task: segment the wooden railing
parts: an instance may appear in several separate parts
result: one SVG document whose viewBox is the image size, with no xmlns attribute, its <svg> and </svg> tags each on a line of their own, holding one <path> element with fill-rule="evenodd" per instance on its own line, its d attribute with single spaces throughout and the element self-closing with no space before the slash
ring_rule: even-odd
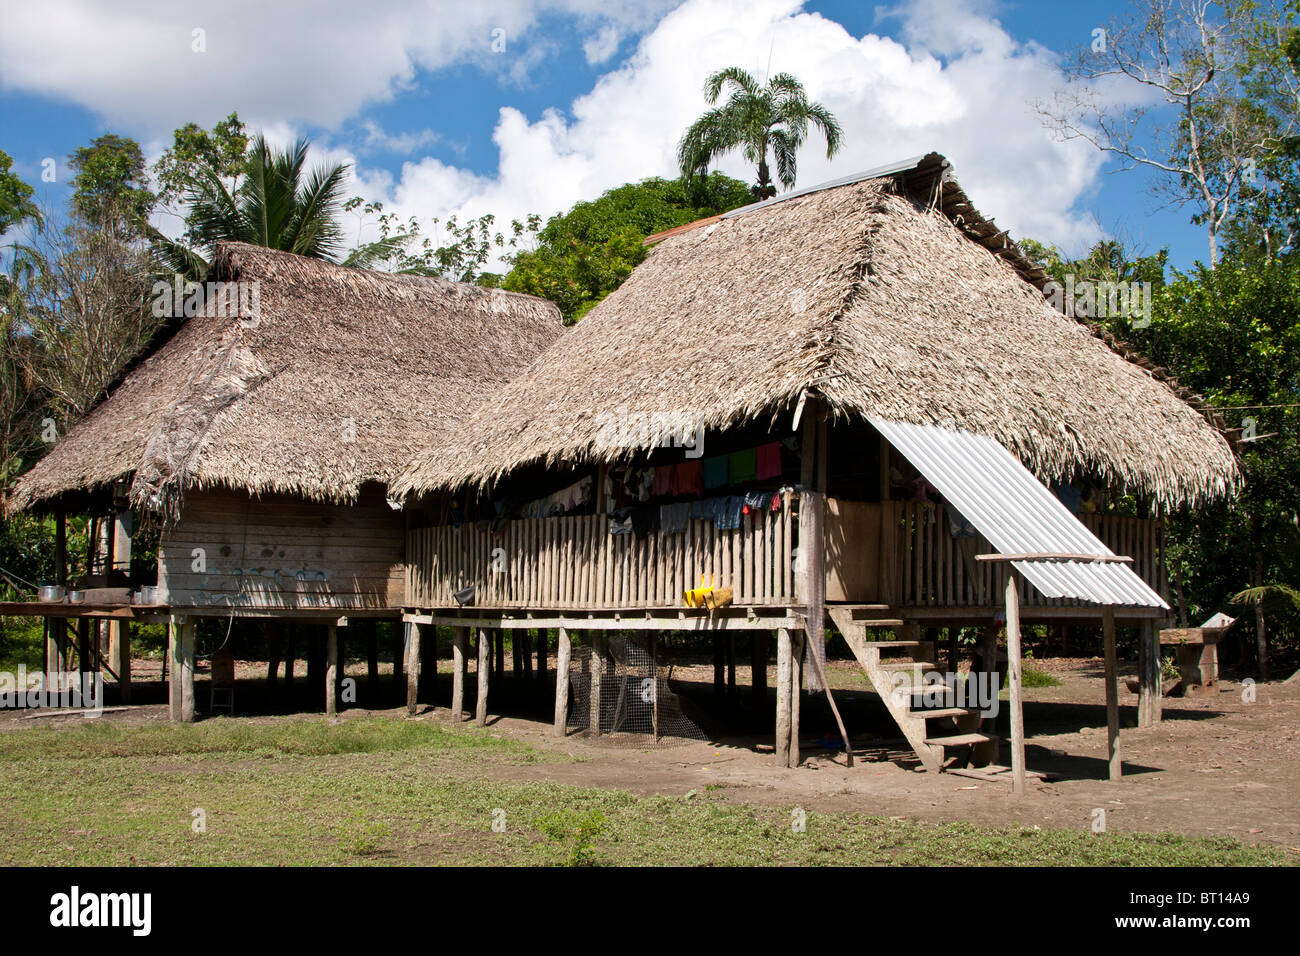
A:
<svg viewBox="0 0 1300 956">
<path fill-rule="evenodd" d="M 896 529 L 893 551 L 895 565 L 892 603 L 900 607 L 933 607 L 994 606 L 999 605 L 1008 567 L 1000 562 L 976 562 L 973 555 L 995 550 L 981 535 L 954 540 L 947 510 L 929 502 L 890 502 L 885 505 L 894 511 L 885 524 Z M 1169 599 L 1167 570 L 1164 559 L 1164 528 L 1160 521 L 1107 515 L 1079 515 L 1079 520 L 1116 554 L 1133 557 L 1132 569 L 1161 596 Z M 1021 578 L 1021 603 L 1031 607 L 1069 606 L 1079 602 L 1046 598 Z"/>
<path fill-rule="evenodd" d="M 454 592 L 473 585 L 475 607 L 592 609 L 681 606 L 683 591 L 698 586 L 702 579 L 733 590 L 737 605 L 788 605 L 796 603 L 790 498 L 779 513 L 742 514 L 739 529 L 719 532 L 710 520 L 690 520 L 684 533 L 610 534 L 608 515 L 511 520 L 497 532 L 467 524 L 416 529 L 407 532 L 406 607 L 455 608 Z"/>
</svg>

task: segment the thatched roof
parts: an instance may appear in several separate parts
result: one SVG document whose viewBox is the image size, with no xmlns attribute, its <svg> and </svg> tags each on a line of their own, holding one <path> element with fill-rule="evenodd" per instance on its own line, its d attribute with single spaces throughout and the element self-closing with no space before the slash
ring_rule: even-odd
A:
<svg viewBox="0 0 1300 956">
<path fill-rule="evenodd" d="M 1038 286 L 1046 277 L 969 204 L 940 156 L 932 155 L 898 169 L 758 205 L 665 237 L 626 281 L 472 418 L 453 444 L 423 450 L 392 485 L 399 495 L 467 485 L 483 486 L 527 463 L 570 464 L 626 458 L 626 448 L 609 447 L 604 430 L 612 417 L 675 412 L 700 418 L 709 430 L 790 411 L 804 392 L 821 395 L 835 414 L 956 427 L 993 437 L 1045 479 L 1091 472 L 1169 504 L 1192 503 L 1231 492 L 1240 481 L 1236 461 L 1226 438 L 1159 373 L 1116 351 L 1085 325 L 1048 306 Z"/>
<path fill-rule="evenodd" d="M 186 487 L 222 485 L 255 493 L 286 492 L 326 501 L 353 501 L 365 481 L 387 482 L 412 451 L 449 442 L 473 407 L 488 398 L 556 339 L 563 329 L 557 308 L 542 299 L 454 282 L 363 271 L 254 246 L 231 243 L 217 249 L 209 280 L 258 284 L 257 316 L 234 316 L 211 301 L 202 314 L 168 324 L 107 395 L 18 482 L 8 507 L 15 511 L 72 491 L 91 491 L 130 476 L 133 502 L 172 513 Z"/>
</svg>

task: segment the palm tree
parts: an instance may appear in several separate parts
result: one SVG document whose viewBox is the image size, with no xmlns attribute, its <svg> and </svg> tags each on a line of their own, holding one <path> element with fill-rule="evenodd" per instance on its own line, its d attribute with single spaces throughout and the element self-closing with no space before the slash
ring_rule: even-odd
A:
<svg viewBox="0 0 1300 956">
<path fill-rule="evenodd" d="M 841 147 L 842 131 L 837 119 L 820 103 L 809 103 L 802 84 L 788 73 L 774 75 L 764 87 L 748 72 L 737 66 L 714 72 L 706 81 L 704 91 L 708 104 L 716 103 L 725 86 L 730 92 L 725 103 L 706 112 L 689 127 L 678 145 L 678 160 L 682 177 L 688 184 L 697 177 L 707 174 L 710 162 L 740 147 L 747 161 L 757 164 L 758 182 L 752 189 L 759 200 L 776 195 L 768 165 L 769 153 L 774 157 L 779 180 L 786 189 L 795 185 L 797 164 L 796 153 L 805 140 L 810 123 L 821 130 L 827 142 L 827 158 L 832 157 Z"/>
<path fill-rule="evenodd" d="M 287 150 L 275 150 L 259 134 L 251 145 L 240 181 L 229 188 L 218 170 L 202 167 L 191 179 L 187 201 L 190 207 L 186 220 L 188 245 L 172 242 L 157 234 L 153 236 L 177 270 L 189 274 L 206 270 L 206 264 L 194 248 L 210 251 L 218 241 L 233 240 L 333 261 L 342 250 L 343 229 L 339 219 L 348 166 L 344 164 L 320 166 L 307 173 L 305 169 L 309 140 L 303 137 Z"/>
</svg>

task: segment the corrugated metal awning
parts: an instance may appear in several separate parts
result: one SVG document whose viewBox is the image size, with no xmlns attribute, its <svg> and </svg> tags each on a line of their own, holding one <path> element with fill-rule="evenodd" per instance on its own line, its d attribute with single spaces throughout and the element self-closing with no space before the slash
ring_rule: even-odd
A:
<svg viewBox="0 0 1300 956">
<path fill-rule="evenodd" d="M 1066 508 L 1064 504 L 1005 448 L 991 438 L 939 427 L 898 423 L 869 417 L 870 421 L 1001 554 L 1114 554 Z M 1046 597 L 1078 599 L 1104 605 L 1168 608 L 1168 604 L 1126 564 L 1113 562 L 1019 560 L 1010 563 Z"/>
</svg>

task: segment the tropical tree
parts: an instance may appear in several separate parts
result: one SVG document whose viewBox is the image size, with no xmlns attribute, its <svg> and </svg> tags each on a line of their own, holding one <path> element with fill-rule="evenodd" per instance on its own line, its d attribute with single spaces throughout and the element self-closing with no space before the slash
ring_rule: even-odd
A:
<svg viewBox="0 0 1300 956">
<path fill-rule="evenodd" d="M 769 155 L 775 160 L 777 177 L 786 189 L 795 186 L 798 150 L 807 136 L 810 124 L 820 129 L 826 140 L 828 159 L 840 149 L 843 133 L 837 120 L 821 103 L 809 102 L 802 84 L 789 73 L 776 74 L 763 86 L 749 72 L 736 66 L 710 74 L 703 89 L 707 103 L 716 104 L 724 89 L 730 90 L 726 102 L 704 113 L 687 130 L 678 145 L 678 160 L 682 178 L 688 182 L 707 174 L 711 162 L 739 148 L 748 162 L 756 164 L 758 179 L 752 193 L 760 200 L 776 195 L 769 165 Z"/>
<path fill-rule="evenodd" d="M 238 241 L 316 258 L 335 260 L 342 251 L 343 229 L 340 219 L 348 164 L 337 163 L 306 170 L 309 139 L 301 138 L 287 150 L 276 150 L 259 134 L 254 140 L 234 185 L 229 185 L 223 166 L 199 162 L 189 176 L 187 227 L 184 243 L 175 243 L 156 233 L 154 237 L 180 272 L 192 275 L 207 268 L 199 253 L 209 254 L 218 241 Z"/>
</svg>

